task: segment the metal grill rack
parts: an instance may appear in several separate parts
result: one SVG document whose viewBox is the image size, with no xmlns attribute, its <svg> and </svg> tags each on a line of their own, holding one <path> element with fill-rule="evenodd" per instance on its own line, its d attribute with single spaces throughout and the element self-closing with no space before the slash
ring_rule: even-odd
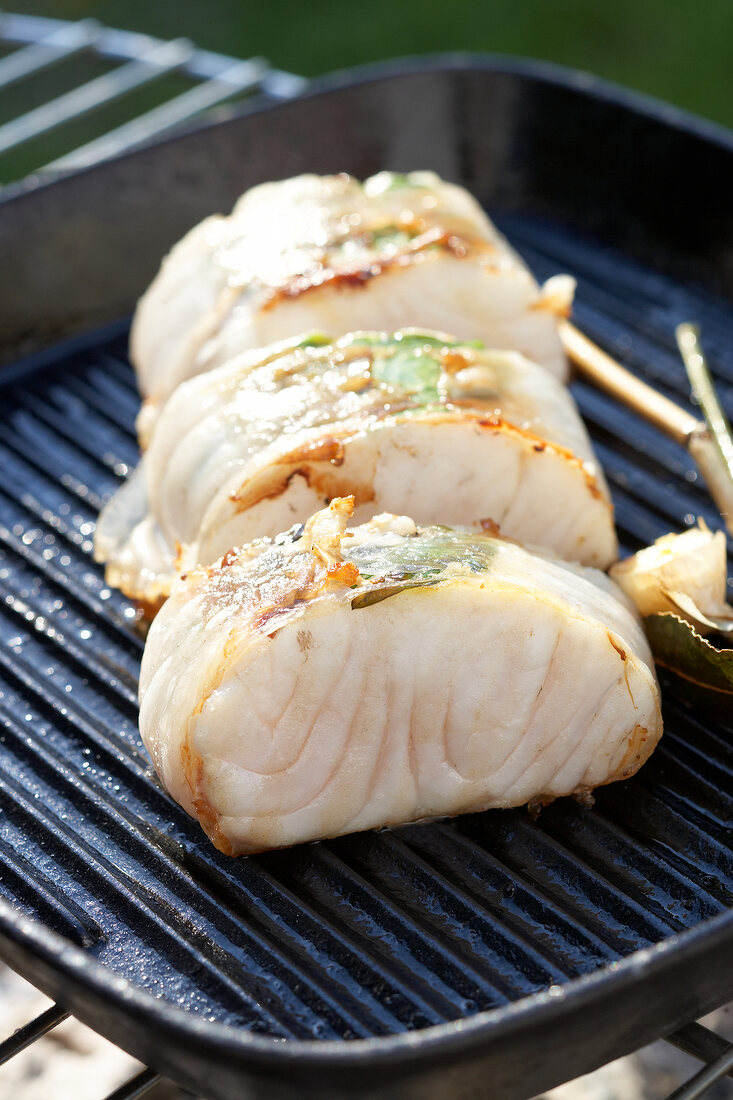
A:
<svg viewBox="0 0 733 1100">
<path fill-rule="evenodd" d="M 137 147 L 185 123 L 209 109 L 258 91 L 274 98 L 287 98 L 300 92 L 307 82 L 301 77 L 275 69 L 264 58 L 237 59 L 199 49 L 184 37 L 166 41 L 138 33 L 106 28 L 90 18 L 72 24 L 58 19 L 0 13 L 0 46 L 16 48 L 0 59 L 0 97 L 14 96 L 12 116 L 0 126 L 0 158 L 85 116 L 89 116 L 172 74 L 179 74 L 190 87 L 58 156 L 51 163 L 36 166 L 55 172 L 70 171 Z M 21 103 L 31 101 L 29 82 L 46 74 L 51 67 L 71 64 L 87 56 L 106 63 L 106 71 L 52 99 L 24 110 Z"/>
<path fill-rule="evenodd" d="M 0 154 L 9 157 L 16 149 L 79 118 L 92 113 L 134 91 L 176 71 L 192 85 L 179 94 L 55 157 L 45 170 L 66 172 L 136 147 L 190 120 L 205 110 L 255 91 L 285 99 L 298 93 L 306 84 L 302 78 L 273 69 L 266 60 L 255 58 L 242 61 L 199 50 L 186 40 L 162 41 L 134 33 L 103 28 L 90 19 L 76 23 L 7 14 L 0 17 L 0 45 L 15 48 L 0 60 L 0 105 L 10 89 L 21 94 L 26 84 L 53 65 L 69 64 L 89 54 L 115 67 L 45 104 L 12 111 L 15 117 L 0 125 Z M 107 424 L 122 416 L 117 428 L 121 449 L 130 451 L 129 428 L 133 397 L 118 333 L 102 350 L 108 361 L 115 363 L 111 393 L 96 392 L 88 377 L 81 380 L 64 400 L 88 402 L 90 438 L 83 451 L 84 463 L 107 465 L 107 456 L 95 455 L 94 417 Z M 706 1063 L 698 1074 L 674 1093 L 670 1100 L 696 1100 L 727 1074 L 733 1076 L 733 1045 L 697 1023 L 691 1023 L 667 1037 L 669 1042 Z M 0 1066 L 68 1017 L 68 1013 L 57 1004 L 0 1044 Z M 589 391 L 581 402 L 603 450 L 615 446 L 604 418 L 604 406 Z M 109 1100 L 130 1100 L 147 1092 L 160 1079 L 155 1071 L 148 1068 L 112 1094 Z M 52 435 L 58 435 L 58 426 L 50 422 L 51 410 L 34 399 L 27 407 L 28 414 L 41 420 Z M 631 494 L 620 513 L 638 536 L 640 515 Z M 586 318 L 589 330 L 603 328 L 602 316 L 591 307 Z M 42 886 L 37 885 L 39 907 L 56 905 L 53 896 L 42 897 Z M 77 531 L 68 530 L 63 537 L 79 543 L 83 547 Z M 30 562 L 35 549 L 30 545 L 19 557 Z M 10 611 L 23 617 L 24 611 L 5 599 Z M 624 466 L 617 463 L 618 487 Z M 109 410 L 119 399 L 121 412 Z M 39 628 L 31 610 L 29 622 Z M 542 266 L 541 245 L 536 262 Z M 644 534 L 653 537 L 660 532 L 650 530 Z M 68 919 L 68 914 L 56 914 L 58 919 Z M 532 240 L 524 254 L 531 253 Z"/>
</svg>

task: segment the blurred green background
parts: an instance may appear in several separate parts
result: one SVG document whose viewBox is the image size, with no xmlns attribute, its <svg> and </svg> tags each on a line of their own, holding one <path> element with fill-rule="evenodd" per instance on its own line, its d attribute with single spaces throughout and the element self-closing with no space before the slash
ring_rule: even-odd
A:
<svg viewBox="0 0 733 1100">
<path fill-rule="evenodd" d="M 460 49 L 534 57 L 580 68 L 656 96 L 729 126 L 733 126 L 733 0 L 512 0 L 421 0 L 420 4 L 390 0 L 373 0 L 359 5 L 330 0 L 166 0 L 9 0 L 7 10 L 70 19 L 94 17 L 108 25 L 143 31 L 162 37 L 188 36 L 201 46 L 235 56 L 266 55 L 280 68 L 310 76 L 385 58 Z M 19 176 L 52 159 L 75 141 L 79 143 L 124 120 L 132 110 L 143 110 L 187 85 L 178 77 L 147 90 L 137 101 L 107 109 L 104 116 L 67 127 L 67 134 L 36 141 L 13 156 L 13 175 Z M 25 81 L 0 95 L 0 123 L 34 105 L 36 92 Z M 67 90 L 63 71 L 54 71 L 44 78 L 46 96 Z M 91 59 L 80 63 L 84 80 L 105 69 Z"/>
</svg>

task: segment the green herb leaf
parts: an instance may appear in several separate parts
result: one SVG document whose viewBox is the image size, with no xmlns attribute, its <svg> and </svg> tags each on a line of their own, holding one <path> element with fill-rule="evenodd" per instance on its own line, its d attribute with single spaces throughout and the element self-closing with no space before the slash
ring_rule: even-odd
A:
<svg viewBox="0 0 733 1100">
<path fill-rule="evenodd" d="M 483 348 L 483 343 L 479 341 L 462 341 L 447 339 L 442 336 L 431 333 L 413 330 L 404 332 L 400 331 L 393 334 L 367 331 L 354 333 L 344 337 L 338 342 L 343 346 L 347 346 L 364 344 L 372 347 L 395 348 L 415 348 L 428 347 L 441 348 L 470 347 Z"/>
<path fill-rule="evenodd" d="M 425 353 L 423 347 L 397 347 L 393 354 L 375 358 L 371 372 L 374 379 L 401 391 L 406 394 L 419 397 L 421 402 L 438 400 L 438 383 L 441 373 L 441 365 L 437 359 Z"/>
<path fill-rule="evenodd" d="M 375 176 L 365 182 L 367 193 L 374 195 L 380 195 L 392 190 L 408 188 L 412 189 L 425 190 L 427 185 L 416 183 L 408 174 L 383 170 Z"/>
<path fill-rule="evenodd" d="M 691 624 L 672 613 L 658 613 L 645 618 L 644 623 L 648 638 L 656 661 L 680 676 L 696 684 L 714 691 L 733 694 L 733 649 L 718 649 L 698 633 Z"/>
<path fill-rule="evenodd" d="M 407 174 L 403 173 L 394 172 L 389 174 L 390 176 L 389 189 L 400 189 L 406 187 L 420 189 L 424 189 L 424 185 L 417 184 L 411 180 Z"/>
<path fill-rule="evenodd" d="M 383 577 L 387 581 L 398 576 L 408 582 L 418 580 L 423 581 L 433 579 L 445 570 L 448 565 L 455 564 L 467 566 L 474 573 L 488 572 L 496 552 L 496 541 L 486 536 L 448 528 L 430 527 L 422 529 L 418 535 L 412 538 L 401 539 L 396 545 L 385 545 L 378 543 L 366 543 L 349 550 L 349 558 L 357 567 L 362 577 Z"/>
<path fill-rule="evenodd" d="M 407 232 L 404 228 L 394 226 L 388 226 L 372 231 L 371 240 L 374 247 L 383 248 L 389 245 L 393 246 L 397 249 L 406 247 L 410 242 L 415 234 Z"/>
<path fill-rule="evenodd" d="M 429 582 L 421 581 L 413 581 L 391 585 L 375 586 L 360 593 L 351 600 L 351 609 L 359 609 L 373 605 L 410 589 L 426 587 L 430 587 Z"/>
<path fill-rule="evenodd" d="M 314 332 L 308 334 L 292 346 L 295 348 L 321 347 L 327 346 L 333 343 L 333 338 L 321 332 Z"/>
<path fill-rule="evenodd" d="M 367 332 L 354 334 L 339 341 L 341 346 L 358 348 L 361 344 L 372 352 L 371 377 L 376 382 L 391 387 L 401 395 L 414 399 L 411 403 L 419 412 L 427 405 L 443 406 L 438 389 L 438 385 L 442 372 L 442 366 L 438 352 L 446 348 L 470 347 L 479 349 L 483 347 L 480 341 L 456 341 L 423 332 L 398 332 L 393 335 Z"/>
</svg>

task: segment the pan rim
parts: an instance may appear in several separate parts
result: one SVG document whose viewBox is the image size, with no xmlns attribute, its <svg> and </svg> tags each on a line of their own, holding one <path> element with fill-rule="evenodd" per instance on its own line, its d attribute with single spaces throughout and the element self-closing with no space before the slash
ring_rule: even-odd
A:
<svg viewBox="0 0 733 1100">
<path fill-rule="evenodd" d="M 612 104 L 717 145 L 726 151 L 733 153 L 733 130 L 647 93 L 626 87 L 588 72 L 537 59 L 511 55 L 463 51 L 454 51 L 423 55 L 413 55 L 364 64 L 349 70 L 340 70 L 313 78 L 303 92 L 290 99 L 274 101 L 270 95 L 259 93 L 245 100 L 223 118 L 196 121 L 154 142 L 70 172 L 41 175 L 33 174 L 26 179 L 6 186 L 0 194 L 0 206 L 99 171 L 121 161 L 131 161 L 145 153 L 152 145 L 165 147 L 193 134 L 224 127 L 252 113 L 278 112 L 297 102 L 313 99 L 362 86 L 434 73 L 485 72 L 512 75 L 534 82 L 555 86 Z"/>
<path fill-rule="evenodd" d="M 368 1056 L 370 1067 L 409 1067 L 416 1059 L 424 1060 L 427 1055 L 458 1056 L 477 1047 L 481 1039 L 505 1040 L 509 1035 L 542 1022 L 550 1011 L 558 1024 L 558 1016 L 601 1007 L 608 984 L 613 983 L 614 995 L 621 996 L 672 967 L 677 967 L 704 949 L 706 954 L 733 943 L 733 907 L 689 928 L 555 987 L 548 987 L 514 1001 L 461 1019 L 385 1036 L 344 1040 L 279 1039 L 254 1034 L 243 1027 L 204 1019 L 181 1007 L 153 996 L 115 973 L 62 936 L 17 910 L 0 896 L 0 946 L 13 945 L 33 949 L 36 958 L 74 984 L 82 979 L 87 988 L 120 1011 L 154 1019 L 157 1028 L 164 1026 L 179 1042 L 184 1039 L 205 1043 L 208 1058 L 217 1053 L 224 1055 L 248 1055 L 251 1066 L 271 1068 L 274 1059 L 292 1069 L 339 1069 Z M 1 952 L 12 966 L 13 952 Z M 733 973 L 729 982 L 733 994 Z M 73 1012 L 73 1004 L 63 1003 Z M 87 1015 L 79 1012 L 82 1023 Z"/>
</svg>

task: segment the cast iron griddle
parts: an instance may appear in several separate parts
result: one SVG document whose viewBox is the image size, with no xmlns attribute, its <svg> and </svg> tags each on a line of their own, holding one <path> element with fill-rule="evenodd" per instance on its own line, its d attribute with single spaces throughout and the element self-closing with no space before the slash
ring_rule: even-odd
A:
<svg viewBox="0 0 733 1100">
<path fill-rule="evenodd" d="M 565 269 L 579 277 L 576 321 L 582 329 L 670 396 L 686 400 L 684 372 L 671 343 L 675 322 L 697 320 L 727 407 L 733 382 L 732 143 L 710 128 L 571 76 L 532 67 L 463 59 L 439 61 L 325 87 L 285 106 L 266 107 L 10 199 L 0 207 L 1 319 L 7 365 L 0 369 L 0 535 L 2 539 L 0 637 L 0 951 L 9 962 L 86 1022 L 168 1075 L 210 1097 L 527 1097 L 672 1030 L 733 996 L 733 751 L 730 716 L 705 710 L 684 683 L 663 677 L 666 732 L 661 746 L 637 778 L 599 791 L 594 809 L 562 799 L 533 822 L 524 810 L 467 816 L 453 821 L 358 835 L 255 858 L 223 858 L 157 784 L 136 730 L 136 680 L 142 644 L 132 607 L 108 586 L 89 556 L 96 513 L 137 459 L 133 423 L 138 401 L 126 354 L 126 322 L 93 327 L 128 312 L 169 244 L 203 214 L 225 208 L 252 183 L 305 171 L 433 168 L 476 192 L 540 277 Z M 701 514 L 715 527 L 718 518 L 685 453 L 587 385 L 573 386 L 613 490 L 622 545 L 631 550 Z M 87 334 L 37 350 L 75 329 Z"/>
</svg>

